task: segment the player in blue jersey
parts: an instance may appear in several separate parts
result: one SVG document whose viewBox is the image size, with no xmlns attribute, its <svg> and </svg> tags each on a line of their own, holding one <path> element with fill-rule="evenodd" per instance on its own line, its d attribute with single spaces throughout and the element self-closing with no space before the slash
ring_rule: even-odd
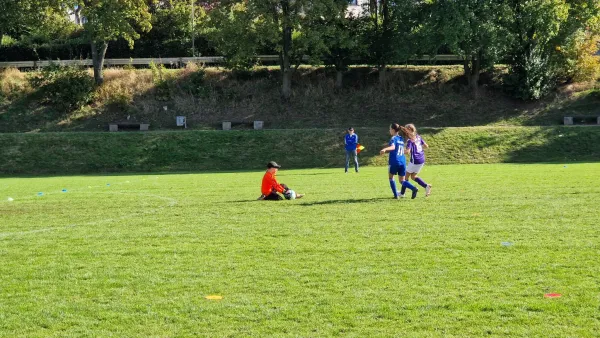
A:
<svg viewBox="0 0 600 338">
<path fill-rule="evenodd" d="M 351 127 L 348 129 L 344 139 L 345 149 L 346 155 L 345 170 L 346 174 L 348 172 L 350 159 L 352 156 L 354 163 L 355 170 L 358 174 L 359 170 L 359 166 L 357 156 L 358 134 L 357 136 L 354 132 L 354 129 Z"/>
<path fill-rule="evenodd" d="M 406 149 L 405 153 L 410 156 L 410 162 L 407 166 L 407 180 L 413 180 L 426 189 L 426 197 L 428 197 L 431 193 L 432 186 L 423 181 L 418 175 L 425 163 L 425 149 L 429 148 L 428 144 L 424 141 L 418 133 L 414 124 L 407 124 L 405 128 L 407 135 Z M 401 195 L 404 194 L 405 189 L 404 186 L 401 190 Z"/>
<path fill-rule="evenodd" d="M 380 151 L 382 155 L 389 151 L 389 182 L 395 199 L 399 199 L 396 183 L 394 179 L 394 175 L 398 175 L 401 184 L 403 188 L 409 188 L 412 192 L 412 199 L 416 198 L 418 191 L 418 189 L 409 182 L 405 180 L 406 170 L 406 160 L 404 154 L 404 141 L 402 137 L 399 133 L 403 127 L 396 123 L 395 123 L 390 126 L 390 134 L 392 137 L 389 142 L 388 147 L 384 148 Z"/>
</svg>

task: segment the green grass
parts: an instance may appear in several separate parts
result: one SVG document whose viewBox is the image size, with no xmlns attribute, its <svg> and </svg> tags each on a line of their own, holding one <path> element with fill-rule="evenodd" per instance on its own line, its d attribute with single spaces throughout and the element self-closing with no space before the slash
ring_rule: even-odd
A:
<svg viewBox="0 0 600 338">
<path fill-rule="evenodd" d="M 600 332 L 600 234 L 598 218 L 600 164 L 480 165 L 427 166 L 421 175 L 435 186 L 432 197 L 413 200 L 391 200 L 385 167 L 365 167 L 360 174 L 344 175 L 342 169 L 291 170 L 285 161 L 279 179 L 307 197 L 297 201 L 257 202 L 262 172 L 21 178 L 0 178 L 0 337 L 87 337 L 282 336 L 299 337 L 347 336 L 354 337 L 395 336 L 441 337 L 594 337 Z M 549 291 L 563 294 L 558 300 L 543 298 Z M 222 301 L 207 301 L 206 295 L 223 295 Z"/>
<path fill-rule="evenodd" d="M 268 161 L 275 160 L 295 168 L 340 167 L 344 159 L 343 140 L 345 127 L 337 129 L 318 129 L 247 131 L 210 131 L 127 133 L 64 133 L 0 134 L 0 174 L 22 175 L 33 174 L 71 174 L 109 172 L 134 172 L 256 170 L 263 168 Z M 418 130 L 431 147 L 428 151 L 428 162 L 432 164 L 526 162 L 591 162 L 600 160 L 600 127 L 472 127 L 468 128 L 423 128 Z M 380 149 L 389 141 L 388 124 L 377 128 L 363 128 L 355 126 L 361 142 L 367 149 L 359 156 L 362 164 L 386 166 L 386 158 L 378 155 Z"/>
</svg>

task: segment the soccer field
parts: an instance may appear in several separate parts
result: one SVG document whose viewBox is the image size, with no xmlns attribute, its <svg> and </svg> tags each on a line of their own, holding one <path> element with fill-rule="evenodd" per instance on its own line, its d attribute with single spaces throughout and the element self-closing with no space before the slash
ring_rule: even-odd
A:
<svg viewBox="0 0 600 338">
<path fill-rule="evenodd" d="M 344 174 L 342 169 L 289 170 L 284 163 L 278 179 L 306 197 L 292 201 L 257 201 L 263 172 L 26 178 L 0 178 L 0 337 L 74 337 L 295 336 L 312 337 L 335 336 L 371 337 L 375 336 L 458 337 L 505 336 L 522 337 L 597 337 L 600 331 L 600 164 L 480 165 L 427 166 L 421 176 L 434 185 L 432 196 L 426 199 L 422 188 L 418 199 L 392 200 L 385 167 L 364 167 L 359 174 Z M 545 298 L 548 293 L 562 294 L 561 298 Z M 205 299 L 216 294 L 221 300 Z"/>
</svg>

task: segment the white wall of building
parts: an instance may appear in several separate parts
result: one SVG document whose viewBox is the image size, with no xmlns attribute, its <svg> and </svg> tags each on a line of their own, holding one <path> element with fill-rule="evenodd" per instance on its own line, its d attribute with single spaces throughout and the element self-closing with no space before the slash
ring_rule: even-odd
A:
<svg viewBox="0 0 600 338">
<path fill-rule="evenodd" d="M 368 5 L 369 1 L 370 0 L 353 0 L 353 3 L 349 5 L 348 9 L 348 13 L 354 16 L 357 16 L 363 13 L 364 9 L 364 7 Z"/>
</svg>

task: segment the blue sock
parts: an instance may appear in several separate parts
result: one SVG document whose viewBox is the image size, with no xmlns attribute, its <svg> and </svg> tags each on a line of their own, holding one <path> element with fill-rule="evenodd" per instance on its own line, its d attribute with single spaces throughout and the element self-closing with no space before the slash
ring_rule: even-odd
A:
<svg viewBox="0 0 600 338">
<path fill-rule="evenodd" d="M 402 182 L 402 187 L 404 187 L 410 189 L 412 191 L 414 191 L 418 189 L 407 180 L 406 180 Z"/>
<path fill-rule="evenodd" d="M 394 195 L 394 197 L 398 197 L 398 195 L 396 183 L 394 179 L 390 179 L 390 186 Z"/>
<path fill-rule="evenodd" d="M 406 190 L 406 185 L 405 187 L 403 183 L 401 186 L 401 195 L 404 195 Z"/>
</svg>

